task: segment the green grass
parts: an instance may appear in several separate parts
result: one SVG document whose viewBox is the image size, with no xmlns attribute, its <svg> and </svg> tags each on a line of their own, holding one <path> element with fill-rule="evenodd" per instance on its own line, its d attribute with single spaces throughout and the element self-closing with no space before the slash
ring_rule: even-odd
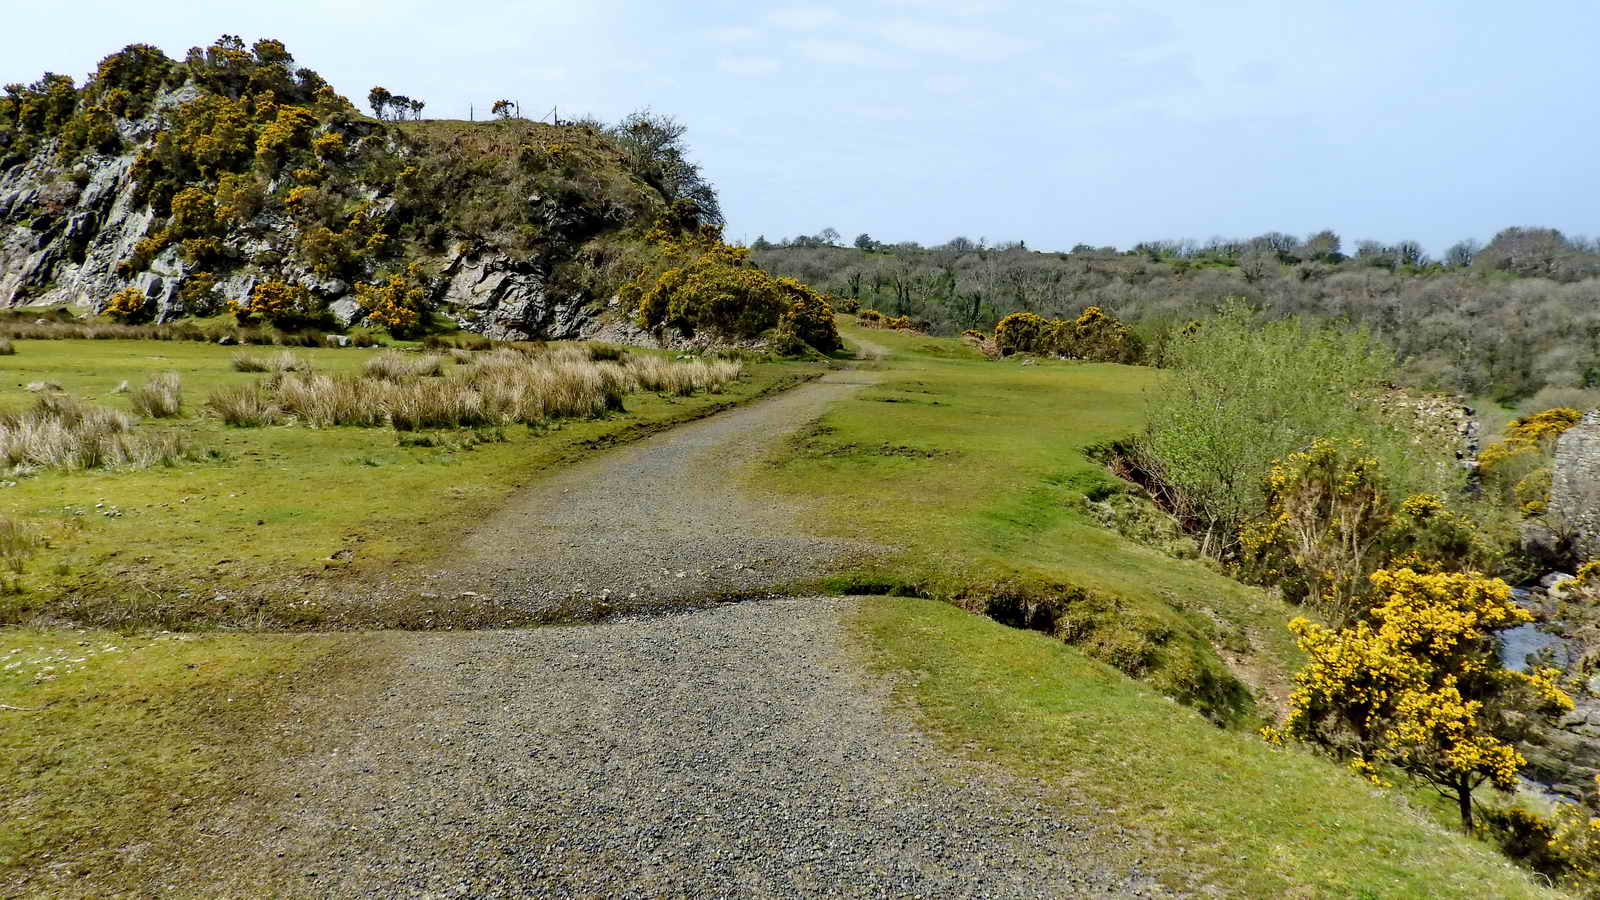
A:
<svg viewBox="0 0 1600 900">
<path fill-rule="evenodd" d="M 279 745 L 269 736 L 285 701 L 310 676 L 325 684 L 347 667 L 361 638 L 323 635 L 119 635 L 108 631 L 0 629 L 0 704 L 19 709 L 0 709 L 0 761 L 4 759 L 0 814 L 0 894 L 50 896 L 138 891 L 154 873 L 142 870 L 142 860 L 160 858 L 182 834 L 180 829 L 208 811 L 215 799 L 238 790 L 240 780 L 272 754 L 304 749 Z"/>
<path fill-rule="evenodd" d="M 1397 794 L 1377 790 L 1328 762 L 1296 749 L 1273 749 L 1252 733 L 1222 730 L 1073 648 L 1039 634 L 1004 627 L 942 603 L 922 599 L 874 598 L 864 604 L 856 621 L 872 659 L 927 726 L 951 751 L 1042 780 L 1068 809 L 1135 832 L 1146 868 L 1174 888 L 1252 897 L 1551 897 L 1493 849 L 1440 825 L 1429 811 L 1409 807 Z"/>
<path fill-rule="evenodd" d="M 321 604 L 324 590 L 389 572 L 398 564 L 424 561 L 514 490 L 553 468 L 604 447 L 785 387 L 820 372 L 819 366 L 790 363 L 755 363 L 748 378 L 721 394 L 678 398 L 636 393 L 626 400 L 627 412 L 598 420 L 566 421 L 548 428 L 510 427 L 499 430 L 504 439 L 475 444 L 472 432 L 439 434 L 431 447 L 386 428 L 308 428 L 295 425 L 235 430 L 196 413 L 209 389 L 263 377 L 230 370 L 233 348 L 178 342 L 53 340 L 17 342 L 18 355 L 0 358 L 0 405 L 31 402 L 22 385 L 46 379 L 95 402 L 127 410 L 127 398 L 110 392 L 124 379 L 136 385 L 149 374 L 176 370 L 184 378 L 185 418 L 140 427 L 180 429 L 193 446 L 218 451 L 221 459 L 143 471 L 42 472 L 0 489 L 0 513 L 28 524 L 50 541 L 21 578 L 22 592 L 0 595 L 0 623 L 59 621 L 110 627 L 276 627 L 409 626 L 408 613 Z M 296 349 L 297 354 L 327 372 L 356 371 L 372 354 L 362 350 Z M 253 355 L 274 355 L 276 348 L 246 348 Z"/>
<path fill-rule="evenodd" d="M 1067 631 L 1093 655 L 1119 665 L 1224 721 L 1247 723 L 1254 719 L 1248 699 L 1242 701 L 1218 651 L 1230 654 L 1257 688 L 1276 692 L 1299 658 L 1285 627 L 1286 607 L 1194 560 L 1181 560 L 1102 528 L 1085 506 L 1085 496 L 1123 489 L 1084 449 L 1134 433 L 1141 427 L 1143 392 L 1158 388 L 1160 373 L 1149 368 L 1067 362 L 989 361 L 952 340 L 845 327 L 847 339 L 866 339 L 886 346 L 893 355 L 880 364 L 879 383 L 840 403 L 790 444 L 764 477 L 780 488 L 815 499 L 813 528 L 822 532 L 891 545 L 899 549 L 823 585 L 839 592 L 907 593 L 951 600 L 984 612 L 996 597 L 1067 597 Z"/>
</svg>

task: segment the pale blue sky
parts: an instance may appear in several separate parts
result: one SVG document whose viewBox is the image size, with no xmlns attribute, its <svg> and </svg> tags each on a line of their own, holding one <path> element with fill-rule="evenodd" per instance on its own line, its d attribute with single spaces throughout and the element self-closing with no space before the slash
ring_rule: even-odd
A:
<svg viewBox="0 0 1600 900">
<path fill-rule="evenodd" d="M 130 42 L 156 43 L 174 57 L 225 32 L 275 37 L 359 104 L 373 83 L 426 100 L 429 116 L 461 117 L 503 95 L 520 99 L 526 113 L 592 113 L 611 121 L 642 105 L 679 116 L 728 213 L 730 239 L 776 238 L 833 226 L 846 235 L 937 242 L 958 234 L 1060 249 L 1081 242 L 1127 246 L 1142 239 L 1336 229 L 1346 238 L 1417 239 L 1436 252 L 1463 236 L 1486 239 L 1502 225 L 1550 225 L 1578 235 L 1600 233 L 1600 4 L 1592 0 L 1527 0 L 1517 3 L 1369 0 L 1033 3 L 978 0 L 862 0 L 853 4 L 649 3 L 614 0 L 580 3 L 390 0 L 257 0 L 251 3 L 76 0 L 9 11 L 0 43 L 0 81 L 34 80 L 45 68 L 83 77 L 100 57 Z"/>
</svg>

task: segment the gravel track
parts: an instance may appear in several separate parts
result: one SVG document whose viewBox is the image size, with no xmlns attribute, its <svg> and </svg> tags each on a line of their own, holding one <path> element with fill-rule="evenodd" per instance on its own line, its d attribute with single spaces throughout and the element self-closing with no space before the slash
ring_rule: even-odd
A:
<svg viewBox="0 0 1600 900">
<path fill-rule="evenodd" d="M 766 400 L 688 424 L 571 467 L 524 490 L 466 535 L 448 567 L 401 578 L 442 602 L 461 597 L 559 618 L 585 619 L 621 612 L 659 609 L 696 597 L 743 594 L 826 571 L 831 560 L 882 548 L 810 536 L 799 528 L 800 501 L 771 494 L 757 495 L 740 477 L 748 465 L 785 433 L 821 415 L 829 405 L 872 381 L 872 373 L 844 370 Z"/>
<path fill-rule="evenodd" d="M 952 758 L 929 743 L 864 673 L 844 618 L 857 600 L 776 599 L 590 625 L 505 632 L 389 635 L 401 661 L 386 686 L 334 719 L 313 702 L 292 725 L 319 748 L 279 776 L 279 802 L 211 833 L 249 831 L 261 857 L 218 866 L 235 874 L 206 892 L 340 897 L 623 896 L 945 896 L 1030 897 L 1144 894 L 1152 890 L 1138 874 L 1118 868 L 1137 853 L 1130 840 L 1061 816 L 1021 782 Z"/>
</svg>

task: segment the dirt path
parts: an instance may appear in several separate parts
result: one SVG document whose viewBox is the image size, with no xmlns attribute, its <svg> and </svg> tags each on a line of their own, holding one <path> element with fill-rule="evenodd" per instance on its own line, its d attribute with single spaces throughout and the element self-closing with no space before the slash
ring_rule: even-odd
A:
<svg viewBox="0 0 1600 900">
<path fill-rule="evenodd" d="M 340 897 L 629 896 L 1038 896 L 1139 894 L 1149 888 L 1126 861 L 1136 855 L 1114 832 L 1065 819 L 1022 783 L 952 758 L 932 745 L 890 701 L 888 688 L 866 673 L 849 616 L 858 600 L 772 598 L 654 615 L 620 615 L 596 624 L 514 631 L 383 634 L 371 638 L 391 662 L 356 684 L 331 684 L 282 723 L 290 743 L 311 747 L 194 835 L 196 868 L 174 871 L 164 893 Z M 791 506 L 740 491 L 739 471 L 773 440 L 855 390 L 865 373 L 846 372 L 754 406 L 706 420 L 578 466 L 526 492 L 464 543 L 461 564 L 434 574 L 434 584 L 494 593 L 516 603 L 603 602 L 643 608 L 711 589 L 747 589 L 817 569 L 846 547 L 799 533 Z"/>
</svg>

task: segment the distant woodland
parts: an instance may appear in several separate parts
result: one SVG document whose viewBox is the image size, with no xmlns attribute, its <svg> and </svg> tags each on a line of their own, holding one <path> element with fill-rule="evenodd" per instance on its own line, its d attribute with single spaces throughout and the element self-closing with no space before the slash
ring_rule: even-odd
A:
<svg viewBox="0 0 1600 900">
<path fill-rule="evenodd" d="M 847 246 L 833 230 L 774 243 L 761 237 L 751 247 L 761 266 L 891 315 L 907 315 L 935 333 L 948 334 L 971 328 L 987 330 L 1008 313 L 1028 310 L 1050 318 L 1071 318 L 1092 304 L 1133 325 L 1147 343 L 1159 346 L 1166 331 L 1213 312 L 1226 298 L 1241 297 L 1272 314 L 1344 320 L 1370 329 L 1395 348 L 1408 379 L 1422 385 L 1489 397 L 1507 404 L 1600 388 L 1600 241 L 1569 237 L 1549 228 L 1507 227 L 1486 244 L 1464 240 L 1432 260 L 1416 242 L 1347 244 L 1329 230 L 1302 238 L 1275 232 L 1244 240 L 1146 242 L 1129 251 L 1080 245 L 1069 252 L 1037 252 L 1020 243 L 992 245 L 959 237 L 936 247 L 881 243 L 864 234 Z"/>
</svg>

